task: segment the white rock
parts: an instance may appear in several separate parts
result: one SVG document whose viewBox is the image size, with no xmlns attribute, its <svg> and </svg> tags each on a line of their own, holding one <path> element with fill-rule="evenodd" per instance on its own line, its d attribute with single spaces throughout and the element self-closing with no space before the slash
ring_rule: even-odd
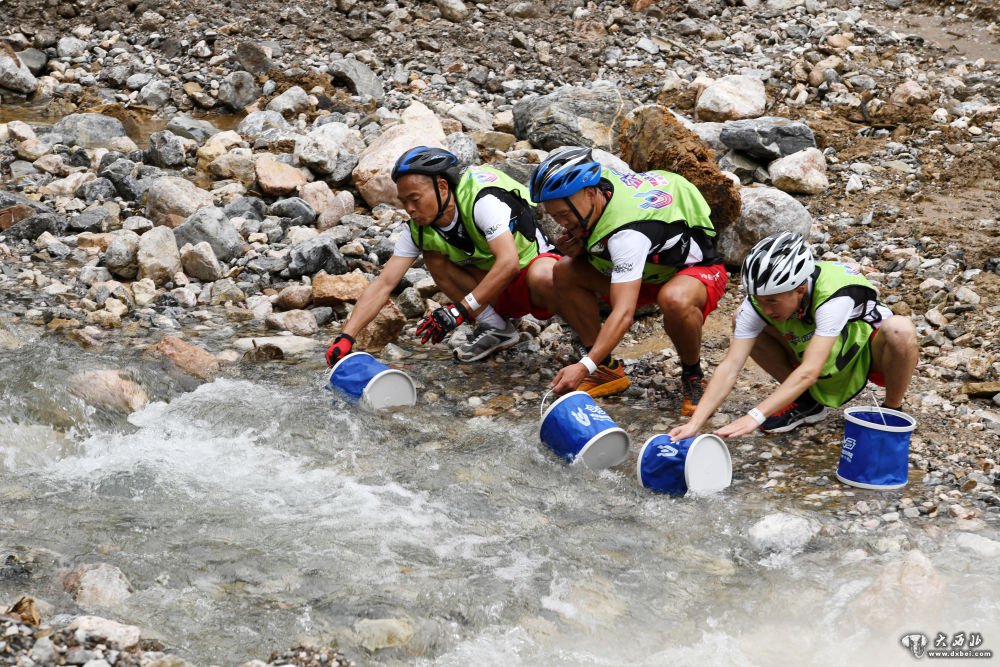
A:
<svg viewBox="0 0 1000 667">
<path fill-rule="evenodd" d="M 824 155 L 818 148 L 810 147 L 773 161 L 768 168 L 769 174 L 774 186 L 786 192 L 808 194 L 819 194 L 828 188 L 829 184 L 826 173 L 826 164 Z"/>
<path fill-rule="evenodd" d="M 280 348 L 286 357 L 293 356 L 300 356 L 308 354 L 314 354 L 317 348 L 323 346 L 323 342 L 315 339 L 299 336 L 290 335 L 288 336 L 268 336 L 237 339 L 232 345 L 239 351 L 244 352 L 254 347 L 254 342 L 259 346 L 269 344 Z"/>
<path fill-rule="evenodd" d="M 974 553 L 984 558 L 994 560 L 1000 557 L 1000 542 L 972 533 L 961 533 L 956 538 L 956 543 L 960 548 Z"/>
<path fill-rule="evenodd" d="M 760 520 L 752 526 L 749 532 L 750 544 L 757 550 L 763 552 L 773 552 L 794 553 L 802 550 L 817 532 L 819 528 L 807 519 L 796 515 L 785 513 L 773 513 Z"/>
<path fill-rule="evenodd" d="M 859 191 L 864 189 L 864 185 L 862 179 L 856 174 L 851 174 L 844 189 L 848 194 Z"/>
<path fill-rule="evenodd" d="M 69 624 L 68 629 L 82 631 L 88 636 L 106 639 L 118 644 L 125 649 L 130 648 L 138 644 L 141 637 L 141 629 L 135 626 L 126 625 L 95 616 L 78 616 Z"/>
<path fill-rule="evenodd" d="M 699 121 L 721 121 L 760 117 L 764 112 L 767 101 L 764 84 L 759 78 L 745 75 L 730 75 L 719 79 L 704 89 L 698 98 L 696 105 L 696 114 Z"/>
<path fill-rule="evenodd" d="M 380 649 L 405 645 L 414 635 L 414 629 L 407 619 L 385 619 L 366 619 L 358 621 L 354 626 L 354 630 L 358 637 L 359 643 L 368 650 L 373 652 Z"/>
</svg>

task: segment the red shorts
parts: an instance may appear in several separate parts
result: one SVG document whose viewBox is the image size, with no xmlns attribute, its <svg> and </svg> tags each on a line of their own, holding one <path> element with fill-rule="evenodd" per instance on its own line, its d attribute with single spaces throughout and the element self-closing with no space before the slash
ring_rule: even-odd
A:
<svg viewBox="0 0 1000 667">
<path fill-rule="evenodd" d="M 495 310 L 502 316 L 510 318 L 517 318 L 530 314 L 539 319 L 544 320 L 553 317 L 553 313 L 534 304 L 531 300 L 530 290 L 528 284 L 527 274 L 531 264 L 543 257 L 553 258 L 558 261 L 562 256 L 552 253 L 541 253 L 530 261 L 508 285 L 499 297 L 494 305 Z"/>
<path fill-rule="evenodd" d="M 702 312 L 704 319 L 716 308 L 725 291 L 728 280 L 728 275 L 723 264 L 708 266 L 692 266 L 679 270 L 676 275 L 684 275 L 693 277 L 705 285 L 707 292 L 707 298 Z M 665 283 L 642 283 L 636 306 L 639 307 L 657 303 L 658 293 Z"/>
</svg>

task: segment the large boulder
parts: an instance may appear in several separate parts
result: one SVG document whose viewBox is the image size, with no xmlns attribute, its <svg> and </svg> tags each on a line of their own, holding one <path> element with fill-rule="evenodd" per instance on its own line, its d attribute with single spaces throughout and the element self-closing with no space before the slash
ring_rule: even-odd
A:
<svg viewBox="0 0 1000 667">
<path fill-rule="evenodd" d="M 228 262 L 241 256 L 247 244 L 227 217 L 223 209 L 212 206 L 200 209 L 187 218 L 184 223 L 174 229 L 174 237 L 179 248 L 187 244 L 194 246 L 205 241 L 212 249 L 217 259 L 223 262 Z"/>
<path fill-rule="evenodd" d="M 57 122 L 53 127 L 53 132 L 60 135 L 66 144 L 71 146 L 75 145 L 85 148 L 95 148 L 104 147 L 114 138 L 126 136 L 126 131 L 121 121 L 114 117 L 97 113 L 80 113 L 66 116 Z"/>
<path fill-rule="evenodd" d="M 534 95 L 526 97 L 514 105 L 515 134 L 520 139 L 528 139 L 534 146 L 548 150 L 565 145 L 597 146 L 603 148 L 610 148 L 612 141 L 612 130 L 617 119 L 631 110 L 633 104 L 625 99 L 618 88 L 610 86 L 599 86 L 591 88 L 572 86 L 563 86 L 547 95 Z"/>
<path fill-rule="evenodd" d="M 335 239 L 327 234 L 322 234 L 316 237 L 303 241 L 293 246 L 289 252 L 290 260 L 287 270 L 289 277 L 296 278 L 305 275 L 313 275 L 323 270 L 330 274 L 342 274 L 347 272 L 348 268 L 347 261 L 340 252 Z"/>
<path fill-rule="evenodd" d="M 38 81 L 26 65 L 6 42 L 0 42 L 0 88 L 9 90 L 26 95 L 32 94 L 38 86 Z"/>
<path fill-rule="evenodd" d="M 705 88 L 696 102 L 696 114 L 699 121 L 723 121 L 757 117 L 763 114 L 767 102 L 764 84 L 759 78 L 745 75 L 729 75 L 721 78 Z"/>
<path fill-rule="evenodd" d="M 368 66 L 352 58 L 331 61 L 326 68 L 334 84 L 343 84 L 352 92 L 360 96 L 369 96 L 379 103 L 384 97 L 384 92 L 381 80 Z"/>
<path fill-rule="evenodd" d="M 137 254 L 138 270 L 137 276 L 141 279 L 150 278 L 158 287 L 173 279 L 174 275 L 182 270 L 182 266 L 178 247 L 172 229 L 164 226 L 159 226 L 147 232 L 140 237 Z"/>
<path fill-rule="evenodd" d="M 220 367 L 218 359 L 205 349 L 189 343 L 178 337 L 168 337 L 149 348 L 149 352 L 154 355 L 166 359 L 176 368 L 192 376 L 205 380 L 209 380 L 219 373 Z"/>
<path fill-rule="evenodd" d="M 127 230 L 118 230 L 111 233 L 111 239 L 105 252 L 105 265 L 109 271 L 115 275 L 132 281 L 138 274 L 138 252 L 140 236 L 135 232 Z"/>
<path fill-rule="evenodd" d="M 146 188 L 144 195 L 147 217 L 153 221 L 155 225 L 165 225 L 169 227 L 176 227 L 199 209 L 213 204 L 213 199 L 211 194 L 183 178 L 170 176 L 155 178 Z"/>
<path fill-rule="evenodd" d="M 767 162 L 792 154 L 809 147 L 817 147 L 813 131 L 805 123 L 778 117 L 765 117 L 732 121 L 723 124 L 719 137 L 720 141 L 729 148 L 740 151 L 761 162 Z"/>
<path fill-rule="evenodd" d="M 717 248 L 725 263 L 732 266 L 739 266 L 747 253 L 760 239 L 784 231 L 795 232 L 808 239 L 812 223 L 812 217 L 806 208 L 792 196 L 778 189 L 769 187 L 745 187 L 740 190 L 742 201 L 742 213 L 739 221 L 720 232 L 717 238 Z"/>
<path fill-rule="evenodd" d="M 401 154 L 410 149 L 421 145 L 443 148 L 445 137 L 440 121 L 435 114 L 420 102 L 414 101 L 402 114 L 402 123 L 389 127 L 365 149 L 352 173 L 354 183 L 369 206 L 374 207 L 382 202 L 401 209 L 396 193 L 396 188 L 390 177 L 392 167 Z"/>
<path fill-rule="evenodd" d="M 360 349 L 372 351 L 380 350 L 387 344 L 396 340 L 406 324 L 406 318 L 393 302 L 389 301 L 379 312 L 369 325 L 356 336 L 356 346 Z"/>
</svg>

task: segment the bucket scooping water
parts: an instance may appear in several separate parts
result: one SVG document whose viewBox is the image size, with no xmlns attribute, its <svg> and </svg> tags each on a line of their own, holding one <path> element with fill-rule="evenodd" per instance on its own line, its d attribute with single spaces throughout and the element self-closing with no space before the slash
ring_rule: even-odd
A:
<svg viewBox="0 0 1000 667">
<path fill-rule="evenodd" d="M 331 369 L 329 377 L 329 386 L 367 407 L 376 410 L 392 407 L 413 406 L 416 401 L 416 388 L 412 379 L 405 372 L 385 366 L 366 352 L 354 352 L 343 357 Z"/>
<path fill-rule="evenodd" d="M 869 489 L 894 489 L 903 487 L 907 483 L 909 446 L 911 435 L 916 426 L 916 420 L 906 413 L 892 409 L 863 406 L 849 408 L 844 411 L 845 427 L 841 455 L 836 475 L 841 482 L 857 487 Z"/>
<path fill-rule="evenodd" d="M 644 487 L 654 491 L 676 495 L 683 495 L 689 492 L 695 495 L 706 495 L 720 491 L 728 487 L 732 480 L 732 466 L 729 451 L 722 439 L 712 434 L 705 434 L 674 442 L 668 434 L 653 435 L 644 444 L 637 461 L 637 475 L 639 483 Z"/>
<path fill-rule="evenodd" d="M 539 431 L 540 440 L 561 457 L 570 462 L 580 460 L 590 469 L 599 470 L 618 465 L 626 458 L 630 442 L 628 434 L 615 423 L 612 419 L 585 391 L 573 391 L 557 399 L 542 415 Z"/>
</svg>

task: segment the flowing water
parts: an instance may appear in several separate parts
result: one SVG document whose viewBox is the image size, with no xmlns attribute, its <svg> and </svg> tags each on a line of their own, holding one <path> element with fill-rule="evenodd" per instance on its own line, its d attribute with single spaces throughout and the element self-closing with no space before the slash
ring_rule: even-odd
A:
<svg viewBox="0 0 1000 667">
<path fill-rule="evenodd" d="M 247 367 L 188 392 L 156 363 L 126 352 L 97 355 L 23 332 L 30 339 L 19 350 L 0 352 L 0 537 L 4 552 L 32 565 L 0 576 L 0 598 L 32 593 L 54 606 L 52 614 L 80 613 L 60 585 L 59 570 L 88 562 L 119 566 L 135 588 L 126 603 L 103 614 L 150 630 L 195 663 L 231 665 L 306 641 L 333 641 L 363 665 L 788 665 L 902 664 L 912 659 L 898 641 L 904 633 L 981 633 L 984 648 L 1000 650 L 1000 604 L 995 595 L 1000 562 L 955 546 L 958 533 L 908 523 L 891 532 L 817 536 L 801 554 L 760 555 L 747 542 L 747 530 L 758 518 L 792 504 L 740 481 L 718 497 L 692 500 L 652 495 L 637 486 L 630 466 L 597 474 L 561 463 L 536 440 L 537 413 L 519 418 L 454 416 L 463 392 L 433 381 L 452 366 L 444 361 L 415 362 L 408 367 L 417 379 L 445 395 L 437 404 L 378 415 L 361 412 L 323 390 L 320 369 L 280 364 Z M 151 392 L 151 404 L 127 417 L 88 406 L 72 393 L 71 375 L 85 368 L 126 368 Z M 397 619 L 407 644 L 377 651 L 363 619 Z M 916 547 L 934 564 L 911 560 Z"/>
</svg>

